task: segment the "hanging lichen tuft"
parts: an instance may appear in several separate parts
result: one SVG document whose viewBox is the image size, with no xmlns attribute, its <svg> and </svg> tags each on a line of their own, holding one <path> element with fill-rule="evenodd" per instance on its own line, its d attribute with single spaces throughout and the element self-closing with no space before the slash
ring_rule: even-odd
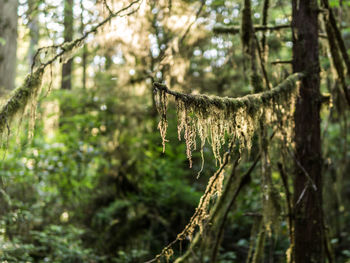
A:
<svg viewBox="0 0 350 263">
<path fill-rule="evenodd" d="M 126 16 L 131 14 L 139 8 L 142 0 L 135 0 L 115 12 L 110 13 L 110 15 L 86 32 L 80 37 L 70 42 L 66 42 L 60 45 L 55 45 L 47 47 L 43 47 L 38 49 L 34 57 L 34 62 L 32 66 L 31 72 L 26 78 L 22 86 L 16 89 L 10 99 L 1 107 L 0 114 L 0 144 L 4 144 L 4 139 L 10 135 L 10 131 L 11 123 L 18 117 L 20 120 L 28 107 L 30 108 L 29 137 L 32 136 L 34 126 L 37 101 L 40 92 L 42 77 L 47 66 L 52 66 L 53 63 L 57 61 L 61 62 L 65 62 L 72 57 L 75 52 L 84 42 L 90 35 L 95 34 L 97 30 L 117 16 Z"/>
<path fill-rule="evenodd" d="M 2 107 L 0 111 L 0 136 L 1 144 L 3 144 L 5 140 L 4 139 L 10 135 L 10 127 L 12 122 L 16 119 L 21 119 L 25 112 L 29 108 L 31 119 L 30 117 L 29 130 L 29 136 L 31 136 L 33 131 L 35 119 L 36 107 L 37 101 L 40 93 L 42 78 L 44 72 L 44 68 L 40 68 L 35 71 L 27 76 L 22 86 L 16 89 L 11 97 Z"/>
<path fill-rule="evenodd" d="M 281 129 L 288 129 L 282 126 L 287 124 L 287 119 L 292 116 L 292 105 L 298 91 L 296 83 L 302 76 L 301 72 L 292 75 L 275 88 L 267 91 L 238 98 L 221 97 L 202 95 L 189 95 L 169 90 L 165 85 L 158 83 L 154 83 L 158 111 L 161 115 L 159 124 L 163 145 L 166 141 L 165 137 L 167 125 L 166 116 L 166 93 L 176 97 L 176 103 L 178 122 L 178 133 L 179 139 L 184 138 L 186 145 L 186 152 L 191 167 L 192 163 L 192 151 L 197 148 L 196 141 L 197 135 L 200 140 L 200 150 L 203 154 L 203 149 L 206 141 L 210 144 L 215 158 L 221 165 L 222 161 L 222 155 L 221 150 L 227 139 L 238 143 L 240 153 L 245 149 L 250 150 L 254 133 L 260 126 L 259 121 L 262 115 L 264 109 L 265 113 L 266 125 L 278 122 L 282 122 Z M 290 132 L 286 130 L 285 134 L 291 137 Z"/>
<path fill-rule="evenodd" d="M 160 130 L 161 139 L 162 137 L 163 152 L 165 151 L 166 135 L 168 124 L 166 116 L 167 108 L 167 95 L 165 91 L 161 91 L 159 92 L 155 91 L 154 95 L 156 95 L 154 97 L 156 108 L 160 116 L 160 120 L 158 125 L 158 129 Z"/>
<path fill-rule="evenodd" d="M 233 143 L 231 141 L 228 151 L 224 154 L 223 158 L 223 162 L 217 171 L 211 176 L 209 180 L 205 191 L 201 198 L 197 207 L 189 222 L 185 227 L 183 231 L 177 235 L 176 239 L 170 243 L 153 259 L 146 263 L 155 262 L 160 262 L 160 259 L 164 257 L 167 260 L 169 260 L 169 255 L 172 256 L 172 246 L 177 242 L 187 239 L 193 242 L 193 235 L 198 229 L 201 235 L 209 222 L 210 214 L 210 207 L 213 199 L 219 198 L 222 194 L 223 189 L 224 174 L 224 170 L 226 166 L 229 162 L 231 152 L 233 147 Z"/>
</svg>

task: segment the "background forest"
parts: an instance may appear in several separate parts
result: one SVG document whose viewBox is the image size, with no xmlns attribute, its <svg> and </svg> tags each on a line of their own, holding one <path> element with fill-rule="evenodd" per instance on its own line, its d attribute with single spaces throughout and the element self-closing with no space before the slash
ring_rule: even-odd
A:
<svg viewBox="0 0 350 263">
<path fill-rule="evenodd" d="M 189 161 L 188 145 L 178 139 L 177 104 L 169 97 L 165 152 L 158 127 L 162 100 L 158 102 L 153 82 L 166 83 L 169 89 L 189 94 L 208 94 L 223 97 L 239 97 L 276 86 L 293 73 L 291 61 L 293 57 L 292 6 L 290 0 L 129 0 L 0 0 L 0 103 L 4 106 L 17 86 L 36 83 L 32 73 L 45 66 L 42 82 L 22 108 L 8 120 L 0 114 L 0 254 L 0 262 L 144 262 L 153 258 L 182 232 L 194 213 L 210 177 L 222 167 L 208 142 L 200 152 L 200 142 L 197 137 L 197 150 L 192 151 L 192 168 Z M 211 234 L 204 231 L 200 238 L 204 240 L 184 262 L 241 262 L 268 263 L 290 262 L 291 217 L 295 157 L 292 149 L 285 145 L 291 131 L 275 132 L 279 124 L 273 123 L 252 136 L 250 150 L 232 147 L 227 142 L 218 152 L 226 161 L 224 186 L 234 173 L 248 179 L 239 183 L 239 190 L 225 210 L 218 210 L 221 218 L 212 230 L 221 234 L 212 240 Z M 348 87 L 350 83 L 348 61 L 342 61 L 343 49 L 350 55 L 350 0 L 323 0 L 319 3 L 318 34 L 322 103 L 320 110 L 321 122 L 323 193 L 323 242 L 326 262 L 350 263 L 350 127 Z M 187 236 L 172 246 L 159 260 L 171 262 L 191 250 L 193 241 Z M 255 28 L 249 43 L 245 45 L 243 10 L 250 10 L 250 22 Z M 329 26 L 332 16 L 345 46 L 334 42 L 336 31 Z M 211 209 L 221 197 L 215 192 L 207 204 Z M 215 253 L 206 253 L 211 245 L 205 239 L 215 241 Z M 303 203 L 304 192 L 295 204 Z M 261 147 L 268 136 L 268 147 Z M 232 159 L 225 159 L 227 149 Z M 261 77 L 254 80 L 255 73 Z"/>
</svg>

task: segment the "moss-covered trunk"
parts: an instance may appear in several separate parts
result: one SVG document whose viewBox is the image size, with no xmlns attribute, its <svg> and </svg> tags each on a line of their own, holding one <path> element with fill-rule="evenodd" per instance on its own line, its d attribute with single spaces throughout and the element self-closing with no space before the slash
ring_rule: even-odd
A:
<svg viewBox="0 0 350 263">
<path fill-rule="evenodd" d="M 293 31 L 293 72 L 304 72 L 308 75 L 301 81 L 300 92 L 300 96 L 297 101 L 295 115 L 295 160 L 294 195 L 295 226 L 294 245 L 294 262 L 299 263 L 324 263 L 323 232 L 322 193 L 322 186 L 320 126 L 320 78 L 319 74 L 320 70 L 318 44 L 318 20 L 317 16 L 319 11 L 316 0 L 292 0 L 293 6 L 293 19 L 292 23 Z M 316 187 L 312 187 L 313 183 Z"/>
<path fill-rule="evenodd" d="M 63 21 L 64 27 L 64 42 L 68 42 L 72 41 L 73 37 L 73 0 L 65 0 L 64 3 L 64 23 Z M 62 77 L 61 88 L 64 89 L 70 90 L 71 88 L 72 63 L 72 59 L 69 59 L 66 63 L 62 65 Z"/>
<path fill-rule="evenodd" d="M 0 3 L 0 95 L 6 94 L 9 90 L 13 90 L 15 87 L 16 59 L 17 43 L 17 14 L 18 0 L 13 0 L 7 1 L 1 0 Z"/>
</svg>

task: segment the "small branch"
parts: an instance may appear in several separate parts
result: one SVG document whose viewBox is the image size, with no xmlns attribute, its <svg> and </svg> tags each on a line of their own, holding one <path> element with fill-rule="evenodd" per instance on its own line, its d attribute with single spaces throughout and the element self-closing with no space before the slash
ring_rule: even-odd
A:
<svg viewBox="0 0 350 263">
<path fill-rule="evenodd" d="M 259 153 L 256 157 L 253 163 L 243 176 L 242 176 L 237 188 L 235 191 L 234 195 L 226 209 L 218 232 L 214 248 L 212 253 L 211 262 L 216 262 L 216 258 L 218 251 L 219 247 L 219 243 L 221 239 L 223 234 L 224 228 L 228 215 L 229 211 L 231 210 L 234 203 L 240 192 L 244 186 L 250 182 L 251 175 L 261 158 L 261 149 Z M 238 164 L 238 158 L 237 160 L 234 164 L 234 165 L 230 178 L 233 178 L 235 174 L 236 168 Z M 269 138 L 270 142 L 273 138 L 276 132 L 274 131 Z M 254 213 L 254 216 L 263 216 L 260 214 Z M 244 214 L 248 216 L 249 213 Z M 252 213 L 249 214 L 252 215 Z"/>
<path fill-rule="evenodd" d="M 113 12 L 109 6 L 107 2 L 107 0 L 104 0 L 103 2 L 105 7 L 106 7 L 110 14 L 111 16 L 113 13 Z"/>
<path fill-rule="evenodd" d="M 45 47 L 43 47 L 39 48 L 34 56 L 33 60 L 32 69 L 32 73 L 35 66 L 35 63 L 36 59 L 41 52 L 41 51 L 50 49 L 51 48 L 57 49 L 60 48 L 62 49 L 59 53 L 50 60 L 45 63 L 43 63 L 38 67 L 43 67 L 44 69 L 49 65 L 63 56 L 63 55 L 77 47 L 92 33 L 96 33 L 99 28 L 108 22 L 115 17 L 116 17 L 136 4 L 140 2 L 140 3 L 144 0 L 135 0 L 130 3 L 130 4 L 114 13 L 111 13 L 109 16 L 79 38 L 67 43 L 63 43 L 62 45 L 56 45 Z M 138 8 L 137 8 L 126 14 L 124 15 L 129 15 L 135 12 Z"/>
<path fill-rule="evenodd" d="M 293 60 L 278 60 L 270 62 L 270 64 L 274 65 L 279 64 L 292 64 Z"/>
<path fill-rule="evenodd" d="M 219 168 L 215 173 L 213 176 L 215 180 L 212 180 L 210 184 L 208 184 L 205 192 L 201 198 L 199 204 L 196 209 L 189 222 L 185 227 L 182 232 L 177 235 L 176 239 L 171 242 L 166 246 L 163 248 L 161 252 L 152 259 L 145 262 L 146 263 L 158 262 L 162 257 L 166 255 L 167 251 L 173 247 L 177 242 L 182 240 L 186 235 L 187 234 L 189 229 L 193 226 L 193 223 L 197 217 L 200 213 L 203 204 L 202 200 L 205 200 L 208 195 L 209 195 L 209 191 L 216 182 L 216 181 L 221 173 L 229 162 L 232 150 L 234 144 L 232 141 L 229 146 L 229 148 L 225 153 L 223 158 L 223 162 Z M 239 157 L 238 160 L 240 159 Z"/>
<path fill-rule="evenodd" d="M 334 49 L 338 50 L 339 49 L 345 64 L 347 70 L 346 71 L 349 78 L 350 78 L 350 60 L 344 40 L 342 36 L 341 31 L 337 25 L 336 19 L 334 15 L 333 10 L 330 8 L 328 0 L 322 0 L 322 2 L 324 6 L 328 11 L 328 16 L 324 16 L 324 18 L 326 25 L 326 30 L 328 26 L 327 34 L 330 47 L 330 49 Z M 349 106 L 350 106 L 350 93 L 346 85 L 342 84 L 342 85 L 345 97 Z M 339 54 L 333 54 L 336 52 L 334 51 L 333 50 L 332 55 L 333 59 L 339 59 L 339 58 L 333 56 L 339 56 Z M 338 74 L 340 74 L 340 78 L 343 73 L 344 72 L 339 72 L 339 69 L 337 69 Z M 337 44 L 331 42 L 335 42 L 334 39 L 335 37 Z M 335 67 L 339 67 L 341 65 L 334 65 Z M 343 80 L 340 81 L 344 82 Z"/>
<path fill-rule="evenodd" d="M 303 198 L 305 194 L 307 189 L 309 188 L 310 184 L 311 183 L 307 182 L 297 201 L 295 206 L 299 206 L 298 205 L 301 201 Z"/>
<path fill-rule="evenodd" d="M 232 26 L 216 25 L 218 26 L 214 26 L 213 31 L 214 33 L 221 34 L 236 34 L 240 33 L 240 27 L 236 26 Z M 267 26 L 260 25 L 256 25 L 254 26 L 254 30 L 255 32 L 262 31 L 278 31 L 283 29 L 287 29 L 291 28 L 291 25 L 289 24 L 285 25 Z"/>
<path fill-rule="evenodd" d="M 290 242 L 292 243 L 293 241 L 293 216 L 292 218 L 293 213 L 291 197 L 291 193 L 290 193 L 287 175 L 285 173 L 282 163 L 278 163 L 278 167 L 285 191 L 286 195 L 287 208 L 288 212 L 289 233 Z"/>
<path fill-rule="evenodd" d="M 247 172 L 242 176 L 238 186 L 233 197 L 230 202 L 226 210 L 225 211 L 217 236 L 212 255 L 211 260 L 211 262 L 216 262 L 216 257 L 218 252 L 220 240 L 221 240 L 228 215 L 238 196 L 243 187 L 250 182 L 250 178 L 251 174 L 259 161 L 261 156 L 259 154 Z M 234 175 L 236 167 L 238 163 L 236 162 L 233 168 L 231 178 Z"/>
<path fill-rule="evenodd" d="M 265 66 L 265 62 L 264 55 L 266 51 L 267 53 L 265 45 L 261 48 L 263 48 L 263 50 L 261 50 L 259 42 L 255 34 L 254 35 L 254 36 L 256 43 L 259 57 L 261 69 L 262 69 L 263 74 L 267 88 L 267 89 L 271 89 L 271 88 L 267 73 Z M 263 40 L 262 38 L 262 42 L 264 42 Z"/>
<path fill-rule="evenodd" d="M 182 44 L 184 40 L 190 31 L 193 25 L 194 25 L 203 9 L 204 5 L 205 5 L 205 1 L 203 0 L 201 0 L 201 3 L 199 8 L 196 13 L 195 18 L 195 20 L 191 23 L 189 25 L 186 30 L 181 37 L 179 41 L 179 44 Z"/>
<path fill-rule="evenodd" d="M 294 154 L 288 149 L 287 150 L 287 151 L 290 155 L 295 161 L 298 166 L 307 178 L 312 187 L 314 191 L 317 191 L 317 187 L 314 181 L 306 170 L 298 160 Z M 308 184 L 305 189 L 302 191 L 304 192 L 308 186 Z M 303 194 L 304 193 L 300 194 L 303 195 Z"/>
</svg>

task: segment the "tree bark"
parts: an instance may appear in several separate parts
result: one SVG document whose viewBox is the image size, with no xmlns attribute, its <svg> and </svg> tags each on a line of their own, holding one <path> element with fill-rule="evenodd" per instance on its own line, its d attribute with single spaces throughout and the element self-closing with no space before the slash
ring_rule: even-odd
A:
<svg viewBox="0 0 350 263">
<path fill-rule="evenodd" d="M 16 62 L 17 40 L 17 22 L 18 18 L 17 14 L 18 0 L 1 0 L 0 3 L 0 96 L 7 93 L 10 90 L 14 89 L 15 85 Z"/>
<path fill-rule="evenodd" d="M 324 263 L 324 251 L 323 242 L 324 238 L 323 227 L 322 196 L 322 174 L 321 167 L 322 163 L 320 133 L 320 73 L 318 42 L 318 11 L 317 0 L 292 0 L 292 5 L 293 19 L 292 23 L 293 35 L 293 72 L 306 72 L 306 77 L 302 79 L 300 86 L 300 95 L 297 100 L 295 114 L 295 151 L 294 206 L 295 233 L 294 238 L 294 262 L 299 263 Z M 317 187 L 310 187 L 314 184 Z"/>
<path fill-rule="evenodd" d="M 68 42 L 72 41 L 73 37 L 73 0 L 65 0 L 64 3 L 64 42 Z M 69 59 L 66 63 L 62 65 L 62 73 L 61 88 L 63 89 L 70 90 L 71 88 L 72 63 L 72 59 Z"/>
<path fill-rule="evenodd" d="M 29 24 L 28 22 L 30 41 L 28 51 L 28 57 L 29 67 L 33 64 L 36 51 L 39 41 L 39 24 L 38 15 L 36 11 L 38 7 L 37 1 L 33 0 L 28 0 L 28 5 L 29 11 L 28 9 Z"/>
</svg>

